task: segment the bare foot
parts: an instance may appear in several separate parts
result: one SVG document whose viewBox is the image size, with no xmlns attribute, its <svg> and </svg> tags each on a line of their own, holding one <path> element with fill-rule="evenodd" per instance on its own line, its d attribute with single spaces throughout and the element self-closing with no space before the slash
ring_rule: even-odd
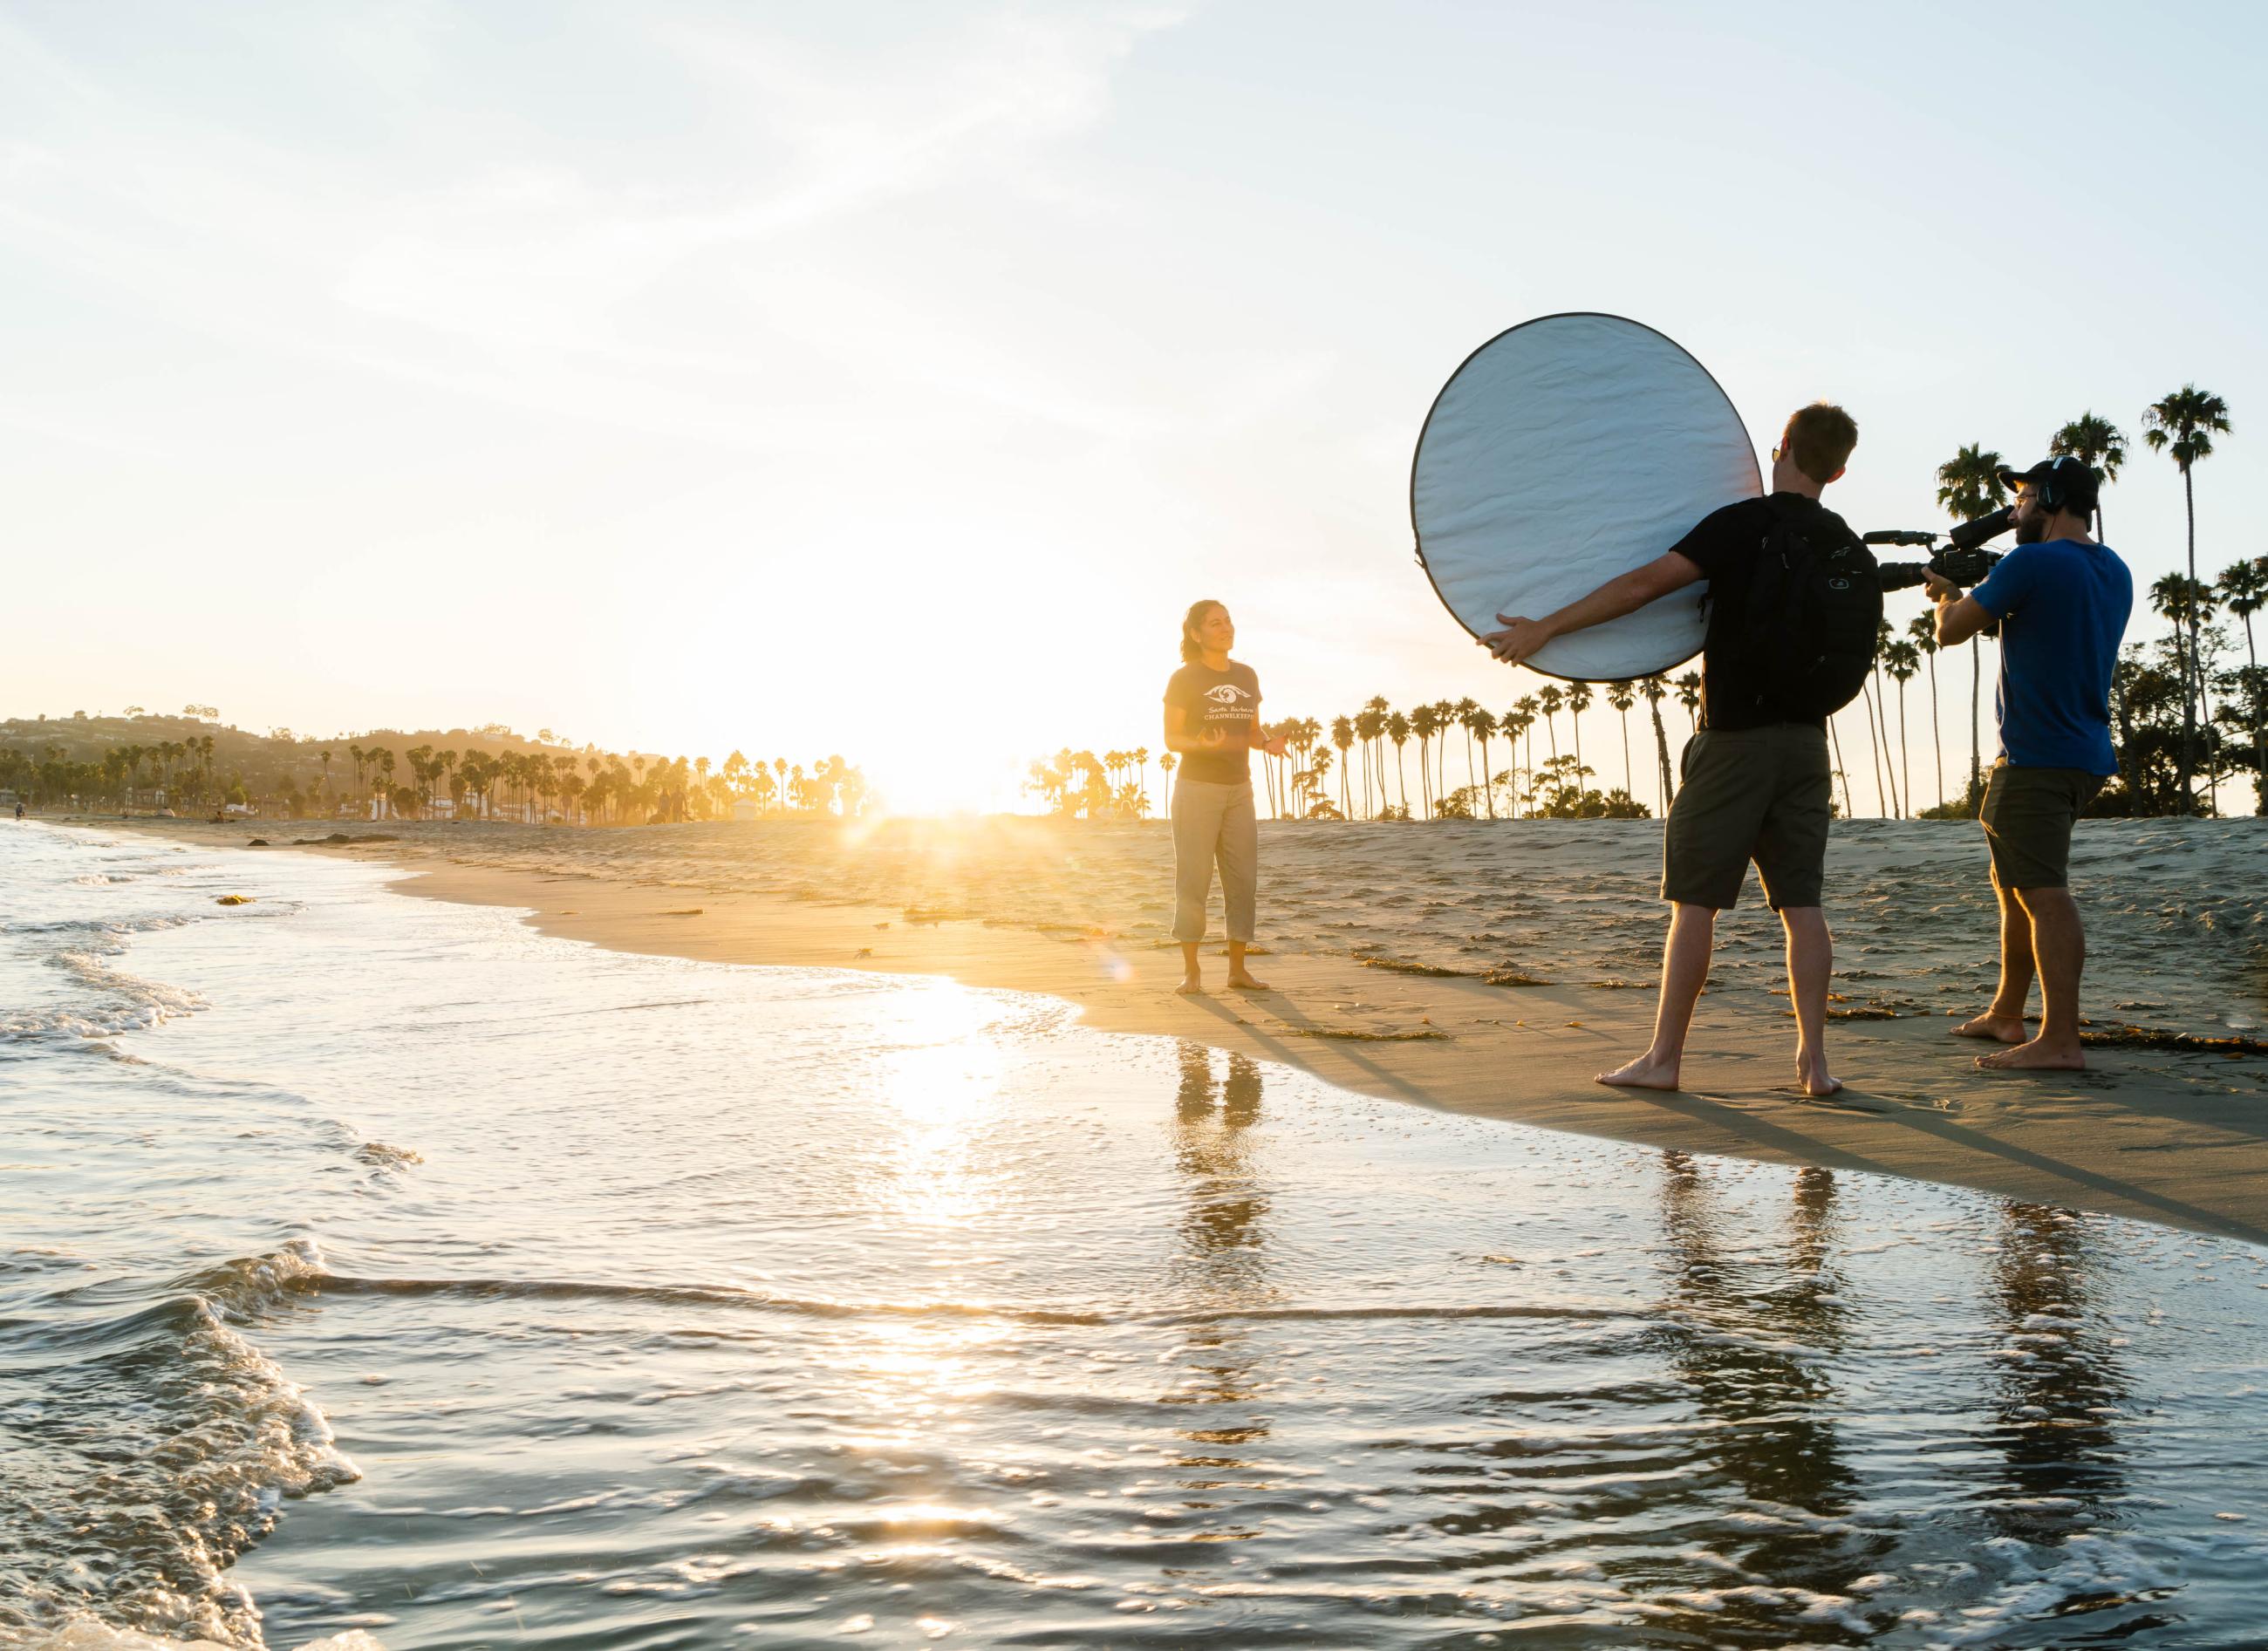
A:
<svg viewBox="0 0 2268 1651">
<path fill-rule="evenodd" d="M 1244 972 L 1230 975 L 1226 983 L 1232 989 L 1248 992 L 1264 992 L 1273 989 Z"/>
<path fill-rule="evenodd" d="M 1799 1063 L 1798 1082 L 1802 1093 L 1808 1097 L 1817 1098 L 1835 1094 L 1844 1087 L 1841 1082 L 1829 1075 L 1822 1066 L 1815 1068 L 1808 1067 Z"/>
<path fill-rule="evenodd" d="M 1977 1067 L 1988 1070 L 2084 1070 L 2086 1063 L 2082 1050 L 2076 1045 L 2050 1044 L 2041 1038 L 2006 1050 L 1976 1059 Z"/>
<path fill-rule="evenodd" d="M 1673 1091 L 1678 1090 L 1679 1068 L 1676 1061 L 1661 1062 L 1656 1060 L 1648 1053 L 1611 1071 L 1596 1075 L 1594 1082 L 1604 1086 Z"/>
<path fill-rule="evenodd" d="M 1187 974 L 1174 990 L 1177 995 L 1204 995 L 1204 988 L 1200 975 L 1194 973 Z"/>
<path fill-rule="evenodd" d="M 2029 1035 L 2021 1015 L 2004 1015 L 1988 1010 L 1953 1029 L 1954 1036 L 1994 1040 L 2005 1044 L 2020 1045 L 2026 1041 Z"/>
</svg>

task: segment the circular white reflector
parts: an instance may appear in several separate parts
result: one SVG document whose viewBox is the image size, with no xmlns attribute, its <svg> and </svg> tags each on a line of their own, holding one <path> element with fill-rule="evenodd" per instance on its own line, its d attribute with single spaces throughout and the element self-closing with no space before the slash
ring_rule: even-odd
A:
<svg viewBox="0 0 2268 1651">
<path fill-rule="evenodd" d="M 1668 551 L 1709 511 L 1764 491 L 1755 451 L 1736 410 L 1710 373 L 1670 338 L 1628 319 L 1593 312 L 1546 315 L 1504 332 L 1471 354 L 1440 391 L 1420 434 L 1411 469 L 1411 510 L 1419 559 L 1448 611 L 1476 636 L 1499 628 L 1498 613 L 1540 618 Z M 1667 671 L 1693 657 L 1703 645 L 1705 584 L 1692 585 L 1602 626 L 1554 639 L 1527 662 L 1535 671 L 1573 680 L 1621 680 Z"/>
</svg>

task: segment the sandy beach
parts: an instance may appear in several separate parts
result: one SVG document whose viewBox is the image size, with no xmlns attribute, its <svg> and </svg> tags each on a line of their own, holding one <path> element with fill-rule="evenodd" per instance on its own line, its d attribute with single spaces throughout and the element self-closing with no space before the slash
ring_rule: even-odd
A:
<svg viewBox="0 0 2268 1651">
<path fill-rule="evenodd" d="M 2255 868 L 2268 836 L 2257 821 L 2088 822 L 2078 835 L 2073 875 L 2093 928 L 2088 997 L 2096 1045 L 2086 1074 L 1988 1077 L 1948 1027 L 1989 994 L 1993 960 L 1991 898 L 1974 828 L 1916 821 L 1841 825 L 1830 855 L 1830 915 L 1838 936 L 1833 1055 L 1846 1090 L 1826 1103 L 1796 1096 L 1775 924 L 1750 889 L 1720 923 L 1718 959 L 1679 1094 L 1608 1092 L 1590 1078 L 1644 1042 L 1661 913 L 1653 895 L 1660 828 L 1647 822 L 1428 826 L 1270 826 L 1263 833 L 1264 995 L 1214 991 L 1194 1000 L 1172 994 L 1177 961 L 1167 930 L 1171 845 L 1162 826 L 1086 826 L 1002 818 L 967 826 L 905 820 L 856 828 L 782 825 L 577 832 L 490 826 L 352 827 L 347 845 L 303 845 L 328 826 L 165 827 L 202 841 L 302 847 L 398 864 L 407 892 L 524 909 L 541 931 L 615 950 L 739 963 L 919 973 L 1065 998 L 1100 1030 L 1179 1038 L 1296 1067 L 1359 1093 L 1637 1143 L 1774 1162 L 1874 1170 L 2268 1241 L 2268 1060 L 2260 1051 L 2268 990 L 2268 894 Z"/>
</svg>

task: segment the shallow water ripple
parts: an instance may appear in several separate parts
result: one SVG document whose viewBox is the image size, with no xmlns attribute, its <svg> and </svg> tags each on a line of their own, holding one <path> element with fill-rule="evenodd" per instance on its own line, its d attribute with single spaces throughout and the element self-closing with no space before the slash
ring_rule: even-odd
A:
<svg viewBox="0 0 2268 1651">
<path fill-rule="evenodd" d="M 1864 1175 L 1695 1160 L 1373 1102 L 1241 1058 L 1083 1031 L 1059 1004 L 927 981 L 623 958 L 534 936 L 505 914 L 390 896 L 368 868 L 35 833 L 0 841 L 0 976 L 53 1015 L 0 1036 L 11 1232 L 0 1256 L 0 1625 L 88 1607 L 115 1624 L 283 1647 L 358 1625 L 400 1647 L 835 1645 L 1740 1647 L 2242 1643 L 2268 1541 L 2257 1523 L 2268 1468 L 2249 1422 L 2268 1370 L 2268 1255 L 2242 1244 Z M 99 981 L 61 960 L 63 921 L 112 936 Z M 133 980 L 167 1007 L 104 1021 Z"/>
</svg>

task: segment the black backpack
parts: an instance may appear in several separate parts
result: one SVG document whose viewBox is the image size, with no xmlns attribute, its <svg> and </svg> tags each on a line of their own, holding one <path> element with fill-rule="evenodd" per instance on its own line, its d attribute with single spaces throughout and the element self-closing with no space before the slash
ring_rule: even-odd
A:
<svg viewBox="0 0 2268 1651">
<path fill-rule="evenodd" d="M 1854 699 L 1874 665 L 1883 606 L 1876 561 L 1871 552 L 1839 517 L 1808 498 L 1771 496 L 1772 524 L 1752 565 L 1746 597 L 1712 605 L 1707 647 L 1734 668 L 1744 716 L 1805 722 L 1826 718 Z"/>
</svg>

